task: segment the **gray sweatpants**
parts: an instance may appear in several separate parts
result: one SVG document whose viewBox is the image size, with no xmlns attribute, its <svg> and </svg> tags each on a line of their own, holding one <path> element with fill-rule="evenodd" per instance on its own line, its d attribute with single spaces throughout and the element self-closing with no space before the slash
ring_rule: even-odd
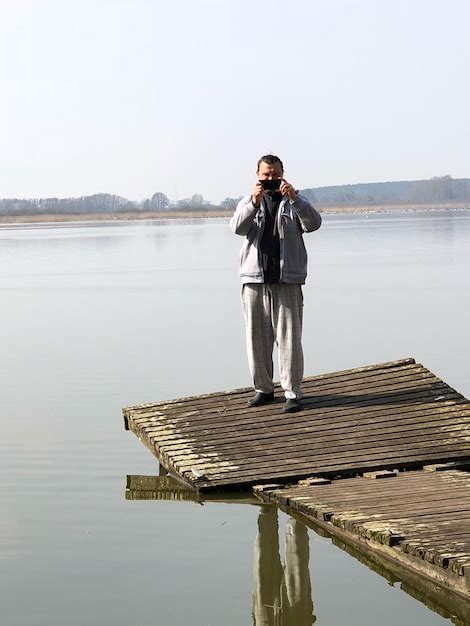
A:
<svg viewBox="0 0 470 626">
<path fill-rule="evenodd" d="M 256 391 L 267 393 L 273 392 L 273 361 L 272 356 L 274 341 L 278 345 L 280 382 L 287 398 L 302 398 L 302 393 L 300 388 L 303 376 L 303 354 L 301 342 L 303 307 L 302 285 L 282 283 L 274 285 L 250 283 L 242 286 L 242 301 L 246 327 L 246 340 L 249 365 Z"/>
</svg>

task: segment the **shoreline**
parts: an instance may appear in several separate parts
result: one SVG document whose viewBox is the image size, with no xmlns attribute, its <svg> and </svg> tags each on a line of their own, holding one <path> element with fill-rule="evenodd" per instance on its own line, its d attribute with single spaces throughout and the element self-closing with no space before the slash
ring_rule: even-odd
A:
<svg viewBox="0 0 470 626">
<path fill-rule="evenodd" d="M 60 214 L 25 215 L 0 215 L 0 227 L 5 226 L 46 224 L 44 225 L 71 223 L 89 223 L 136 222 L 181 219 L 201 219 L 228 218 L 232 216 L 233 211 L 223 210 L 203 211 L 189 211 L 167 210 L 167 211 L 107 213 Z M 382 205 L 363 205 L 342 207 L 332 206 L 320 208 L 320 212 L 325 215 L 348 215 L 386 213 L 409 213 L 443 211 L 470 211 L 470 205 L 466 203 L 446 203 L 448 204 Z"/>
</svg>

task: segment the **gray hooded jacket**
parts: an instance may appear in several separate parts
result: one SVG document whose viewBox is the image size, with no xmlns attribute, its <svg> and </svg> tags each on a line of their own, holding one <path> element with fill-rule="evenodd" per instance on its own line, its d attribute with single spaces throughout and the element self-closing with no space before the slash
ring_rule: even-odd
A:
<svg viewBox="0 0 470 626">
<path fill-rule="evenodd" d="M 322 220 L 320 213 L 303 197 L 298 194 L 294 204 L 285 197 L 281 202 L 277 213 L 278 229 L 280 237 L 280 281 L 284 283 L 304 284 L 307 273 L 307 254 L 303 240 L 303 233 L 317 230 L 321 225 Z M 246 237 L 240 253 L 240 275 L 242 284 L 251 283 L 264 283 L 264 278 L 259 247 L 265 224 L 265 217 L 266 211 L 263 200 L 259 208 L 253 206 L 251 194 L 240 201 L 230 222 L 230 227 L 234 233 Z"/>
</svg>

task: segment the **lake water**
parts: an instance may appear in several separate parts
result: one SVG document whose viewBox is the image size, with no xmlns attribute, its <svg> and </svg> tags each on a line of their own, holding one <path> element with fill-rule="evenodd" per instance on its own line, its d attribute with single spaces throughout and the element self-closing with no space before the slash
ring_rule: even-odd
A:
<svg viewBox="0 0 470 626">
<path fill-rule="evenodd" d="M 336 626 L 451 624 L 451 620 L 439 615 L 313 531 L 275 509 L 247 504 L 138 501 L 125 499 L 126 475 L 158 475 L 157 461 L 134 435 L 124 431 L 120 407 L 249 385 L 237 265 L 241 239 L 230 232 L 227 220 L 206 220 L 0 228 L 1 457 L 0 584 L 1 623 L 10 626 L 125 626 L 305 625 Z M 322 229 L 305 237 L 309 255 L 309 276 L 305 291 L 304 345 L 307 375 L 413 356 L 465 395 L 470 396 L 469 332 L 470 212 L 431 213 L 325 216 Z"/>
</svg>

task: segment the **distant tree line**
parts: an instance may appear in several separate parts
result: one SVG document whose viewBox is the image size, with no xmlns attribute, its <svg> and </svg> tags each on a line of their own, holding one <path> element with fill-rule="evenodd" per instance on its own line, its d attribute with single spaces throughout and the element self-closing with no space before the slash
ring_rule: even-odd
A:
<svg viewBox="0 0 470 626">
<path fill-rule="evenodd" d="M 225 209 L 234 210 L 240 198 L 227 198 L 217 205 L 212 203 L 199 194 L 171 203 L 168 197 L 163 192 L 156 192 L 153 196 L 138 203 L 116 195 L 108 194 L 98 194 L 76 198 L 4 199 L 0 199 L 0 214 L 7 215 L 71 214 L 132 212 L 177 210 L 192 211 L 207 211 Z"/>
<path fill-rule="evenodd" d="M 26 199 L 0 199 L 0 213 L 11 215 L 19 214 L 23 215 L 57 213 L 68 213 L 72 214 L 87 213 L 96 213 L 119 212 L 134 210 L 136 204 L 119 196 L 108 194 L 95 194 L 95 195 L 64 199 L 54 198 Z"/>
<path fill-rule="evenodd" d="M 337 206 L 355 206 L 380 204 L 430 204 L 454 202 L 470 202 L 470 179 L 455 179 L 448 175 L 427 180 L 369 183 L 312 188 L 300 190 L 302 194 L 318 207 Z M 172 203 L 164 193 L 156 192 L 151 197 L 140 202 L 132 201 L 116 195 L 108 194 L 97 194 L 75 198 L 0 199 L 0 214 L 7 215 L 110 213 L 179 210 L 189 211 L 234 210 L 241 197 L 235 198 L 227 197 L 217 205 L 205 199 L 201 194 L 195 194 Z"/>
<path fill-rule="evenodd" d="M 386 182 L 380 183 L 367 183 L 314 188 L 301 190 L 303 194 L 312 202 L 320 206 L 346 206 L 384 204 L 429 204 L 453 202 L 463 202 L 470 201 L 470 179 L 455 179 L 447 175 L 426 180 Z"/>
</svg>

